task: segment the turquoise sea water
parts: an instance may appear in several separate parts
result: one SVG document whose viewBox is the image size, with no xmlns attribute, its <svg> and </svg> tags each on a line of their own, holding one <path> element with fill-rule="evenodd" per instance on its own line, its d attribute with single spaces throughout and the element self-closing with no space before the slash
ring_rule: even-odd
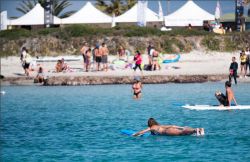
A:
<svg viewBox="0 0 250 162">
<path fill-rule="evenodd" d="M 143 91 L 143 96 L 141 100 L 137 101 L 132 99 L 131 85 L 80 86 L 76 87 L 56 87 L 20 86 L 1 87 L 7 93 L 1 97 L 1 161 L 20 162 L 25 161 L 63 161 L 67 162 L 72 161 L 237 161 L 250 161 L 250 110 L 222 111 L 197 111 L 181 108 L 178 104 L 190 103 L 191 104 L 218 104 L 214 98 L 214 91 L 224 89 L 224 83 L 205 83 L 201 84 L 177 84 L 145 85 Z M 123 129 L 129 129 L 140 130 L 146 128 L 148 117 L 154 117 L 160 124 L 173 124 L 182 126 L 201 127 L 205 128 L 206 133 L 205 137 L 185 136 L 173 137 L 165 136 L 131 137 L 124 135 L 119 132 Z M 240 84 L 233 87 L 239 104 L 246 104 L 250 105 L 250 84 Z"/>
</svg>

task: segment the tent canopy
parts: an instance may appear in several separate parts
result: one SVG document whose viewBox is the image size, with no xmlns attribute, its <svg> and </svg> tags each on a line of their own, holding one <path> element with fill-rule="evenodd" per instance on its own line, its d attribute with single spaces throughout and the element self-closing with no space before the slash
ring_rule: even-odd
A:
<svg viewBox="0 0 250 162">
<path fill-rule="evenodd" d="M 91 23 L 110 23 L 111 25 L 112 20 L 113 19 L 109 16 L 100 11 L 96 8 L 89 2 L 87 2 L 80 10 L 69 17 L 62 19 L 62 24 L 68 24 Z"/>
<path fill-rule="evenodd" d="M 184 5 L 173 13 L 167 16 L 165 16 L 165 26 L 187 26 L 190 24 L 193 26 L 202 26 L 204 20 L 213 20 L 215 19 L 214 15 L 211 14 L 201 8 L 197 5 L 191 0 L 188 0 Z"/>
<path fill-rule="evenodd" d="M 138 4 L 135 4 L 131 9 L 127 11 L 123 14 L 115 18 L 115 22 L 137 22 L 137 10 Z M 146 8 L 146 22 L 157 22 L 161 21 L 158 15 L 159 14 L 157 14 L 148 8 Z"/>
<path fill-rule="evenodd" d="M 43 7 L 38 3 L 37 3 L 35 7 L 27 13 L 24 15 L 16 19 L 9 19 L 8 22 L 9 22 L 8 25 L 42 25 L 46 24 L 44 22 L 44 12 L 45 12 Z M 60 24 L 60 20 L 61 21 L 58 17 L 54 16 L 54 24 Z"/>
</svg>

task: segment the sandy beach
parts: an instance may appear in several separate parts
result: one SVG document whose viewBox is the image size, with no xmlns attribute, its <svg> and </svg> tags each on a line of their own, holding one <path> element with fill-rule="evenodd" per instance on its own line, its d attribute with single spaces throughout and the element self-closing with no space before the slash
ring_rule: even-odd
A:
<svg viewBox="0 0 250 162">
<path fill-rule="evenodd" d="M 229 74 L 229 68 L 231 61 L 231 57 L 235 56 L 238 63 L 239 63 L 239 52 L 228 53 L 226 52 L 214 52 L 194 51 L 190 52 L 192 53 L 182 54 L 179 62 L 166 64 L 162 64 L 161 70 L 151 71 L 143 71 L 143 76 L 175 76 L 184 75 L 188 76 L 195 75 L 223 75 L 225 76 Z M 45 76 L 50 77 L 82 77 L 86 76 L 101 77 L 111 77 L 128 76 L 141 75 L 138 69 L 136 73 L 130 68 L 125 68 L 125 65 L 115 65 L 111 62 L 116 59 L 116 56 L 109 56 L 110 67 L 113 67 L 107 72 L 101 71 L 97 72 L 93 70 L 93 65 L 90 72 L 83 71 L 83 64 L 82 59 L 80 55 L 79 57 L 82 60 L 75 61 L 66 61 L 72 70 L 68 72 L 55 73 L 55 66 L 56 62 L 37 62 L 37 67 L 42 66 L 45 71 Z M 13 78 L 25 78 L 24 74 L 19 57 L 8 57 L 6 58 L 1 58 L 1 74 L 6 78 L 10 77 Z M 239 78 L 239 82 L 250 82 L 250 77 L 246 78 Z M 143 63 L 147 64 L 148 61 L 146 53 L 143 56 Z M 31 77 L 36 77 L 37 72 L 35 67 L 35 71 L 31 71 Z M 130 56 L 129 62 L 133 63 L 133 56 Z M 61 56 L 60 58 L 65 58 L 68 56 Z M 240 69 L 238 69 L 238 74 L 240 74 Z"/>
</svg>

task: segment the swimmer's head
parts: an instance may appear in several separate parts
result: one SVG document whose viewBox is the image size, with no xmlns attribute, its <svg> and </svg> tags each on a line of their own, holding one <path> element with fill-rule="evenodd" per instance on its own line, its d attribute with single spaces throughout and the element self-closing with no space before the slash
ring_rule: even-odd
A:
<svg viewBox="0 0 250 162">
<path fill-rule="evenodd" d="M 225 83 L 225 87 L 231 87 L 231 82 L 227 81 Z"/>
<path fill-rule="evenodd" d="M 137 82 L 140 82 L 140 77 L 137 76 L 133 79 Z"/>
<path fill-rule="evenodd" d="M 155 125 L 159 125 L 154 118 L 149 118 L 148 121 L 148 127 L 151 127 Z"/>
</svg>

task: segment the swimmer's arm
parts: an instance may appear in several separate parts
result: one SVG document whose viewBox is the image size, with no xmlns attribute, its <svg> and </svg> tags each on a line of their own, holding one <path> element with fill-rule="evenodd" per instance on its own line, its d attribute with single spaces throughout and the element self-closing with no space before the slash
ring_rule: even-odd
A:
<svg viewBox="0 0 250 162">
<path fill-rule="evenodd" d="M 147 128 L 147 129 L 140 131 L 132 135 L 134 136 L 138 136 L 142 135 L 147 132 L 150 131 L 150 128 Z"/>
</svg>

